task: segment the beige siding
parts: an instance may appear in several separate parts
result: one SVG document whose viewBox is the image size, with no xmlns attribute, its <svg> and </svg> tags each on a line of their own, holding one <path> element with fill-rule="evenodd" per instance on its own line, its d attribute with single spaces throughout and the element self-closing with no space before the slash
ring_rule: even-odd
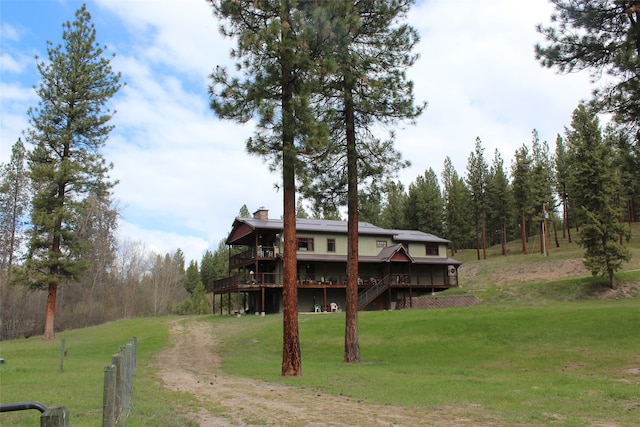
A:
<svg viewBox="0 0 640 427">
<path fill-rule="evenodd" d="M 319 255 L 333 254 L 338 255 L 347 255 L 347 250 L 348 240 L 346 235 L 332 235 L 304 233 L 297 233 L 298 238 L 314 238 L 314 250 L 312 253 Z M 396 244 L 390 236 L 360 236 L 359 241 L 359 255 L 364 256 L 377 256 L 383 248 L 377 245 L 377 241 L 385 241 L 387 247 Z M 418 243 L 409 243 L 407 249 L 409 254 L 415 258 L 447 258 L 447 244 L 439 244 L 438 256 L 426 255 L 426 245 L 423 241 Z M 336 251 L 332 253 L 327 252 L 327 239 L 334 239 L 336 244 Z"/>
<path fill-rule="evenodd" d="M 384 247 L 377 247 L 377 241 L 385 241 L 387 246 L 393 246 L 394 242 L 392 240 L 390 236 L 362 236 L 359 240 L 359 254 L 363 256 L 377 256 Z"/>
<path fill-rule="evenodd" d="M 407 249 L 409 254 L 414 258 L 447 258 L 447 244 L 440 244 L 437 256 L 430 255 L 426 255 L 426 248 L 425 243 L 411 243 Z"/>
<path fill-rule="evenodd" d="M 302 233 L 298 233 L 297 236 L 299 238 L 314 238 L 314 250 L 312 253 L 319 255 L 333 254 L 334 255 L 346 255 L 347 251 L 347 236 L 337 235 L 331 235 Z M 328 239 L 334 239 L 336 243 L 336 252 L 327 252 L 327 243 Z"/>
<path fill-rule="evenodd" d="M 331 235 L 302 233 L 298 233 L 297 238 L 314 238 L 314 249 L 313 253 L 319 255 L 333 254 L 338 255 L 346 255 L 348 247 L 348 240 L 346 235 Z M 381 240 L 386 241 L 388 247 L 394 244 L 390 236 L 384 236 L 380 237 L 372 236 L 361 236 L 359 239 L 359 255 L 364 256 L 376 256 L 383 248 L 377 246 L 376 241 Z M 327 252 L 327 239 L 334 239 L 336 243 L 336 251 L 332 253 Z"/>
</svg>

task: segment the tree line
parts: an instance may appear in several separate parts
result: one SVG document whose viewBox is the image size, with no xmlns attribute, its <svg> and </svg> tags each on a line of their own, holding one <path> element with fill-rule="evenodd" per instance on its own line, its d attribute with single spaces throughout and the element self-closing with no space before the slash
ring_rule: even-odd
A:
<svg viewBox="0 0 640 427">
<path fill-rule="evenodd" d="M 476 139 L 474 149 L 468 157 L 465 173 L 458 174 L 450 157 L 445 158 L 440 179 L 431 167 L 407 186 L 397 180 L 387 180 L 381 185 L 364 189 L 360 195 L 360 220 L 388 229 L 413 229 L 443 237 L 451 241 L 452 256 L 462 249 L 474 249 L 478 259 L 486 259 L 488 246 L 501 245 L 503 255 L 507 255 L 506 242 L 513 240 L 522 240 L 521 253 L 530 253 L 535 250 L 548 254 L 550 243 L 542 238 L 551 239 L 556 247 L 561 239 L 569 243 L 573 241 L 571 230 L 579 231 L 582 238 L 577 240 L 586 248 L 588 269 L 608 276 L 617 269 L 608 264 L 627 259 L 629 253 L 622 247 L 629 234 L 627 224 L 638 221 L 640 213 L 640 150 L 626 130 L 610 124 L 603 129 L 596 111 L 581 103 L 573 112 L 571 125 L 566 127 L 563 135 L 558 134 L 553 145 L 540 140 L 538 132 L 534 129 L 530 143 L 524 143 L 513 152 L 511 163 L 508 167 L 497 149 L 488 160 L 481 139 Z M 298 206 L 298 217 L 339 218 L 334 215 L 325 216 L 311 200 L 309 214 L 300 202 Z M 595 223 L 602 229 L 598 239 L 587 237 Z"/>
</svg>

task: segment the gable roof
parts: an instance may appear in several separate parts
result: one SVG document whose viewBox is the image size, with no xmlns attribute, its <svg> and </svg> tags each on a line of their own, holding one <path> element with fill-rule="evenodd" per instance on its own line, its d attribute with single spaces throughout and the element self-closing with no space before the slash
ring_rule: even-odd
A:
<svg viewBox="0 0 640 427">
<path fill-rule="evenodd" d="M 380 261 L 390 262 L 391 260 L 400 261 L 408 261 L 413 262 L 413 258 L 408 254 L 404 246 L 400 242 L 398 244 L 391 246 L 383 248 L 378 255 Z"/>
</svg>

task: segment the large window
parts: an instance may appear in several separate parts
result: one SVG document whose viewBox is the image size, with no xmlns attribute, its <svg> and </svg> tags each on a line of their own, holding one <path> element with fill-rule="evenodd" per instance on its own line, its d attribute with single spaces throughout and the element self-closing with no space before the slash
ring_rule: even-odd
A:
<svg viewBox="0 0 640 427">
<path fill-rule="evenodd" d="M 426 244 L 426 255 L 430 255 L 435 256 L 439 255 L 439 245 L 437 244 Z"/>
<path fill-rule="evenodd" d="M 334 238 L 328 238 L 327 241 L 327 252 L 336 252 L 336 242 Z"/>
<path fill-rule="evenodd" d="M 314 239 L 312 238 L 298 238 L 297 241 L 298 251 L 314 251 Z"/>
</svg>

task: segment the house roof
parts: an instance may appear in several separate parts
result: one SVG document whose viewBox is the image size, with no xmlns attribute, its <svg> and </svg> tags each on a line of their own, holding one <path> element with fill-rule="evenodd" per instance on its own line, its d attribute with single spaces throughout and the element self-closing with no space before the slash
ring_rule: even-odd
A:
<svg viewBox="0 0 640 427">
<path fill-rule="evenodd" d="M 369 235 L 390 236 L 395 242 L 411 242 L 440 243 L 447 244 L 451 242 L 432 234 L 414 230 L 388 229 L 381 228 L 366 222 L 358 222 L 358 231 L 359 235 Z M 279 219 L 269 219 L 245 218 L 239 217 L 234 220 L 231 232 L 226 241 L 227 244 L 242 244 L 242 239 L 256 230 L 283 231 L 283 220 Z M 296 218 L 296 230 L 299 232 L 315 232 L 324 233 L 347 234 L 347 221 L 312 219 L 304 219 Z"/>
</svg>

